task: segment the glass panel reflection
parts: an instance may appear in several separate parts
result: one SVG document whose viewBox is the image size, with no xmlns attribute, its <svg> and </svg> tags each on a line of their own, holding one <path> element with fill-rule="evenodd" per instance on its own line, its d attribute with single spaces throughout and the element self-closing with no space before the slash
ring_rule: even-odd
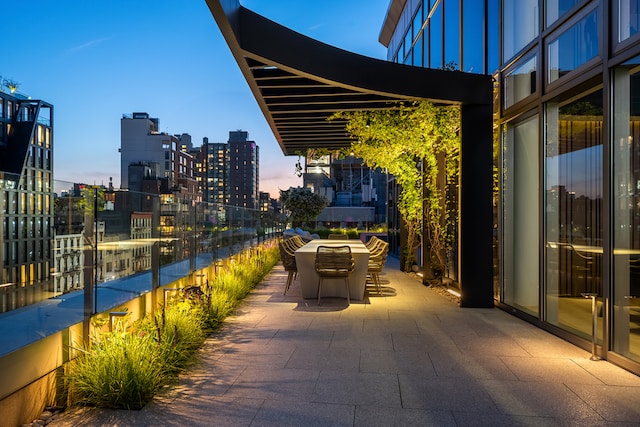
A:
<svg viewBox="0 0 640 427">
<path fill-rule="evenodd" d="M 503 2 L 503 63 L 507 62 L 518 52 L 537 37 L 539 33 L 539 0 L 518 0 Z"/>
<path fill-rule="evenodd" d="M 190 275 L 192 271 L 250 248 L 284 230 L 282 219 L 274 213 L 212 203 L 204 203 L 181 193 L 183 188 L 157 188 L 156 192 L 147 193 L 114 189 L 110 186 L 93 186 L 56 181 L 48 189 L 53 196 L 52 203 L 33 199 L 40 210 L 23 218 L 18 213 L 22 204 L 32 204 L 32 199 L 19 192 L 18 175 L 0 173 L 0 205 L 3 209 L 0 227 L 0 258 L 3 262 L 0 272 L 0 314 L 52 298 L 75 298 L 78 292 L 95 285 L 93 312 L 103 311 L 151 289 L 154 264 L 161 286 Z"/>
<path fill-rule="evenodd" d="M 602 297 L 602 193 L 603 187 L 602 90 L 600 89 L 576 100 L 551 102 L 547 104 L 545 180 L 546 190 L 546 305 L 546 320 L 550 323 L 559 326 L 585 338 L 591 339 L 591 301 L 583 297 L 581 293 L 596 293 Z"/>
<path fill-rule="evenodd" d="M 546 0 L 546 25 L 547 27 L 554 23 L 556 20 L 562 16 L 576 5 L 585 1 L 586 0 Z"/>
<path fill-rule="evenodd" d="M 539 145 L 538 116 L 514 125 L 508 125 L 505 135 L 503 158 L 503 226 L 504 291 L 503 302 L 534 315 L 538 312 L 539 288 L 539 181 L 540 177 L 539 166 Z"/>
<path fill-rule="evenodd" d="M 640 95 L 640 58 L 635 58 L 614 70 L 614 135 L 612 153 L 614 165 L 613 170 L 613 264 L 612 268 L 614 276 L 613 303 L 613 351 L 640 362 L 640 136 L 640 106 L 638 102 Z"/>
<path fill-rule="evenodd" d="M 533 56 L 520 65 L 505 76 L 504 86 L 505 90 L 505 98 L 504 105 L 506 109 L 523 99 L 536 92 L 536 83 L 537 57 Z"/>
<path fill-rule="evenodd" d="M 618 0 L 618 42 L 624 41 L 636 34 L 640 31 L 640 0 Z"/>
<path fill-rule="evenodd" d="M 548 44 L 548 68 L 547 79 L 548 83 L 552 83 L 566 74 L 574 70 L 591 59 L 595 58 L 599 53 L 598 30 L 598 15 L 597 10 L 589 14 L 583 19 Z"/>
</svg>

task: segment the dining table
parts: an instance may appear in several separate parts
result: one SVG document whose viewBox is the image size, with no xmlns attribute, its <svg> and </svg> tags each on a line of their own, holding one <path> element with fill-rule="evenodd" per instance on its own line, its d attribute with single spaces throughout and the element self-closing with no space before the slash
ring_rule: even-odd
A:
<svg viewBox="0 0 640 427">
<path fill-rule="evenodd" d="M 363 242 L 357 239 L 342 240 L 314 239 L 295 251 L 295 255 L 299 281 L 302 289 L 302 297 L 306 299 L 318 297 L 319 276 L 315 270 L 315 259 L 318 246 L 336 247 L 341 246 L 349 246 L 354 260 L 354 269 L 349 277 L 350 300 L 363 300 L 365 292 L 369 258 L 370 252 Z M 321 297 L 347 297 L 345 284 L 343 278 L 324 278 Z"/>
</svg>

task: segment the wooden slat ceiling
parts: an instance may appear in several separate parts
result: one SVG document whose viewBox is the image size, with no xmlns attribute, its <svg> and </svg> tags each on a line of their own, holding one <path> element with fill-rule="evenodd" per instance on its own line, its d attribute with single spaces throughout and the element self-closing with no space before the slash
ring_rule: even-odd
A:
<svg viewBox="0 0 640 427">
<path fill-rule="evenodd" d="M 286 71 L 272 64 L 245 57 L 249 69 L 270 117 L 279 141 L 286 154 L 293 154 L 311 148 L 339 149 L 351 145 L 351 140 L 345 129 L 345 120 L 329 119 L 336 111 L 387 110 L 399 102 L 410 100 L 410 97 L 398 97 L 386 96 L 345 88 Z"/>
</svg>

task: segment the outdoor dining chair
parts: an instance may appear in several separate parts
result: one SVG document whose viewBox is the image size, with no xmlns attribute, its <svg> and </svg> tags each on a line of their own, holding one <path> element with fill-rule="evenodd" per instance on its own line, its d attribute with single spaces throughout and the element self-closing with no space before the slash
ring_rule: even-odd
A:
<svg viewBox="0 0 640 427">
<path fill-rule="evenodd" d="M 382 296 L 382 289 L 379 275 L 382 271 L 386 262 L 388 252 L 389 244 L 383 240 L 379 240 L 379 242 L 374 249 L 370 250 L 371 253 L 369 259 L 367 273 L 376 287 L 378 294 Z"/>
<path fill-rule="evenodd" d="M 283 264 L 284 270 L 288 273 L 286 285 L 285 286 L 284 294 L 285 296 L 295 278 L 297 275 L 297 266 L 295 256 L 295 250 L 290 249 L 285 242 L 279 240 L 279 247 L 281 260 Z"/>
<path fill-rule="evenodd" d="M 350 247 L 346 245 L 334 247 L 319 245 L 316 250 L 315 269 L 319 277 L 318 288 L 318 305 L 321 305 L 321 293 L 323 280 L 326 278 L 343 278 L 345 282 L 347 293 L 347 302 L 350 306 L 350 296 L 349 277 L 356 266 L 352 255 Z"/>
</svg>

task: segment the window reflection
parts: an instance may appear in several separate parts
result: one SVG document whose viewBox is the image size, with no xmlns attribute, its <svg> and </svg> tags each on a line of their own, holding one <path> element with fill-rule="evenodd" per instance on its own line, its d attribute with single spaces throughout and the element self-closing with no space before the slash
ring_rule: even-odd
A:
<svg viewBox="0 0 640 427">
<path fill-rule="evenodd" d="M 463 5 L 463 24 L 464 28 L 463 35 L 463 71 L 477 73 L 484 73 L 484 62 L 483 58 L 484 48 L 483 44 L 484 40 L 484 2 L 480 2 L 476 0 L 464 0 Z"/>
<path fill-rule="evenodd" d="M 571 102 L 558 101 L 547 103 L 546 150 L 545 172 L 546 204 L 545 208 L 546 220 L 546 320 L 585 338 L 591 339 L 591 302 L 583 297 L 581 293 L 596 293 L 602 296 L 602 192 L 603 188 L 602 93 L 600 89 Z"/>
<path fill-rule="evenodd" d="M 539 4 L 538 0 L 515 0 L 513 1 L 505 1 L 503 5 L 503 61 L 506 62 L 512 58 L 515 54 L 523 48 L 539 34 Z"/>
<path fill-rule="evenodd" d="M 434 68 L 439 69 L 443 68 L 443 61 L 442 56 L 443 52 L 442 45 L 443 41 L 442 24 L 442 7 L 438 6 L 434 11 L 429 21 L 430 33 L 430 68 Z"/>
<path fill-rule="evenodd" d="M 640 31 L 640 0 L 618 0 L 618 41 L 620 42 L 626 40 Z"/>
<path fill-rule="evenodd" d="M 546 25 L 547 27 L 553 24 L 556 20 L 562 16 L 576 5 L 580 3 L 584 2 L 584 0 L 546 0 Z"/>
<path fill-rule="evenodd" d="M 536 79 L 537 57 L 533 56 L 527 60 L 505 76 L 504 88 L 505 98 L 504 105 L 506 109 L 511 106 L 530 95 L 536 92 Z"/>
<path fill-rule="evenodd" d="M 539 285 L 539 195 L 540 191 L 539 184 L 539 125 L 537 116 L 524 122 L 506 126 L 503 159 L 503 220 L 504 246 L 503 250 L 504 286 L 504 302 L 534 315 L 538 313 Z"/>
<path fill-rule="evenodd" d="M 613 350 L 627 357 L 640 361 L 640 160 L 640 106 L 637 102 L 640 96 L 640 58 L 635 58 L 614 70 L 614 118 L 613 127 L 614 134 L 612 152 L 614 165 L 613 170 L 613 261 L 614 286 L 613 293 L 613 323 L 614 327 Z"/>
<path fill-rule="evenodd" d="M 449 65 L 453 69 L 459 69 L 460 65 L 460 60 L 459 19 L 459 0 L 443 0 L 444 16 L 444 58 L 445 64 Z"/>
<path fill-rule="evenodd" d="M 594 11 L 548 44 L 548 83 L 551 83 L 577 68 L 591 59 L 595 58 L 599 54 L 598 43 L 598 16 L 597 11 Z"/>
</svg>

